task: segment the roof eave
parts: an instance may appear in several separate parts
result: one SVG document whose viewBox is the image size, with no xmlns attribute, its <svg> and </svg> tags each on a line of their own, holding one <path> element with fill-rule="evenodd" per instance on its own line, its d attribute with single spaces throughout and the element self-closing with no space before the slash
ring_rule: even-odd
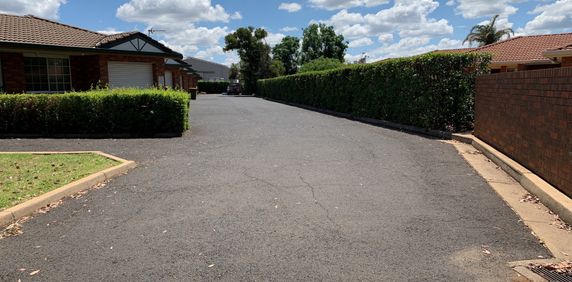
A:
<svg viewBox="0 0 572 282">
<path fill-rule="evenodd" d="M 564 50 L 549 50 L 545 51 L 541 54 L 544 54 L 542 55 L 548 58 L 555 58 L 568 57 L 572 57 L 572 49 L 566 49 Z"/>
<path fill-rule="evenodd" d="M 0 41 L 0 48 L 5 47 L 3 48 L 25 49 L 38 50 L 61 51 L 77 52 L 86 53 L 107 53 L 118 54 L 146 56 L 161 57 L 165 58 L 182 59 L 183 55 L 177 52 L 167 53 L 140 52 L 127 51 L 121 50 L 115 50 L 100 48 L 90 48 L 82 47 L 62 46 L 50 45 L 36 44 L 24 43 Z"/>
</svg>

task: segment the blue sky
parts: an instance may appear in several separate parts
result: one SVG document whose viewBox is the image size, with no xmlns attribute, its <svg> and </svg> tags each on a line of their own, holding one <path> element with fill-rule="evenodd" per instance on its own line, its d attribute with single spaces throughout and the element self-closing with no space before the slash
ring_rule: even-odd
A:
<svg viewBox="0 0 572 282">
<path fill-rule="evenodd" d="M 111 33 L 136 30 L 145 31 L 151 27 L 166 31 L 152 36 L 187 56 L 194 56 L 226 64 L 238 61 L 236 54 L 223 52 L 224 36 L 239 27 L 246 26 L 264 27 L 269 31 L 268 44 L 275 45 L 284 35 L 301 36 L 303 28 L 312 22 L 324 22 L 335 27 L 337 31 L 345 36 L 351 47 L 346 57 L 348 61 L 356 60 L 364 54 L 372 61 L 385 58 L 412 55 L 438 49 L 466 47 L 461 45 L 471 26 L 485 21 L 495 14 L 500 14 L 499 27 L 512 27 L 518 35 L 572 32 L 572 0 L 353 0 L 294 0 L 290 1 L 248 0 L 94 0 L 0 0 L 0 12 L 15 14 L 31 14 L 96 31 Z"/>
</svg>

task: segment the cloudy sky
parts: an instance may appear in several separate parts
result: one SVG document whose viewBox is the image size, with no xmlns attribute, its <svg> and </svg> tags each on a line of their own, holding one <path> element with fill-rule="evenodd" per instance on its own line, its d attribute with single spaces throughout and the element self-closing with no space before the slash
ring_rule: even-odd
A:
<svg viewBox="0 0 572 282">
<path fill-rule="evenodd" d="M 366 53 L 369 62 L 385 58 L 417 54 L 436 49 L 459 48 L 471 26 L 485 21 L 495 14 L 500 14 L 500 27 L 512 27 L 518 35 L 572 32 L 572 0 L 354 0 L 293 0 L 289 2 L 265 0 L 90 0 L 0 0 L 0 13 L 31 14 L 96 31 L 108 33 L 137 30 L 144 32 L 151 28 L 165 31 L 153 35 L 153 37 L 187 56 L 193 56 L 226 64 L 237 61 L 236 54 L 223 52 L 224 36 L 239 27 L 246 26 L 265 27 L 269 32 L 268 43 L 274 45 L 285 35 L 301 36 L 302 28 L 313 22 L 324 22 L 335 27 L 337 31 L 345 36 L 350 46 L 346 59 L 352 61 Z"/>
</svg>

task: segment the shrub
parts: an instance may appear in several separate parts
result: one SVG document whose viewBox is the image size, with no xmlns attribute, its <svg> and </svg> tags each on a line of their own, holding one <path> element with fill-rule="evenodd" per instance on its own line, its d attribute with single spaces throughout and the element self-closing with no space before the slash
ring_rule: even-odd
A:
<svg viewBox="0 0 572 282">
<path fill-rule="evenodd" d="M 188 118 L 189 106 L 189 98 L 188 93 L 179 91 L 148 89 L 116 89 L 60 94 L 6 94 L 0 95 L 0 134 L 27 134 L 48 136 L 60 134 L 76 134 L 150 136 L 158 134 L 181 135 L 189 126 Z"/>
<path fill-rule="evenodd" d="M 344 63 L 337 59 L 329 58 L 320 58 L 311 61 L 302 65 L 299 70 L 299 73 L 305 73 L 313 71 L 320 71 L 340 68 L 344 66 Z"/>
<path fill-rule="evenodd" d="M 454 131 L 462 131 L 472 128 L 475 87 L 475 79 L 477 75 L 488 73 L 489 56 L 476 54 L 431 54 L 414 57 L 388 60 L 371 64 L 347 66 L 343 68 L 328 71 L 314 72 L 258 81 L 259 94 L 266 97 L 349 114 L 354 116 L 378 119 L 431 129 Z"/>
<path fill-rule="evenodd" d="M 223 81 L 199 81 L 198 84 L 198 88 L 200 92 L 204 92 L 208 93 L 213 94 L 223 93 L 227 91 L 227 88 L 229 84 L 229 82 Z"/>
</svg>

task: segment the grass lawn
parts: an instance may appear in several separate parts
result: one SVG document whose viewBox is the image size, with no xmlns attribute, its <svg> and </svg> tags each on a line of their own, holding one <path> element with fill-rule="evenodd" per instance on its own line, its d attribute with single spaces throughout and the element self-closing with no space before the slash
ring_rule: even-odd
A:
<svg viewBox="0 0 572 282">
<path fill-rule="evenodd" d="M 120 164 L 118 162 L 96 154 L 58 154 L 46 155 L 24 154 L 0 154 L 0 210 L 16 205 L 34 197 L 58 188 L 89 175 L 105 169 Z"/>
</svg>

